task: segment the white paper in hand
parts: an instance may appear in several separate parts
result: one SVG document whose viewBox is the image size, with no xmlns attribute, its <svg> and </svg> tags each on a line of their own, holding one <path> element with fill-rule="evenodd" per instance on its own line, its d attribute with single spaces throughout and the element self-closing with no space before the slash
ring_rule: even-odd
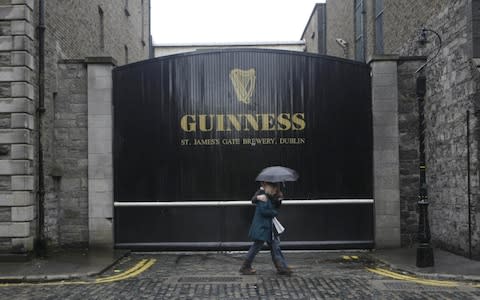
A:
<svg viewBox="0 0 480 300">
<path fill-rule="evenodd" d="M 276 230 L 278 234 L 282 234 L 283 233 L 285 229 L 282 225 L 277 219 L 275 216 L 272 221 L 273 221 L 273 225 L 274 225 Z"/>
</svg>

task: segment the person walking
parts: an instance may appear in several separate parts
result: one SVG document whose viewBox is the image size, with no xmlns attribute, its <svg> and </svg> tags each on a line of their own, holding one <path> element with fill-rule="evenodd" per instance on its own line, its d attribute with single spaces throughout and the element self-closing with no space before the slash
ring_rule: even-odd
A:
<svg viewBox="0 0 480 300">
<path fill-rule="evenodd" d="M 292 270 L 287 264 L 280 247 L 280 242 L 279 235 L 276 231 L 273 225 L 273 220 L 278 214 L 278 209 L 280 208 L 283 195 L 277 183 L 262 182 L 262 187 L 256 192 L 252 198 L 252 202 L 256 205 L 256 209 L 249 232 L 249 237 L 254 241 L 248 252 L 245 260 L 239 272 L 244 275 L 252 275 L 256 273 L 256 270 L 252 268 L 252 264 L 255 257 L 266 242 L 270 248 L 272 259 L 279 275 L 292 275 Z"/>
</svg>

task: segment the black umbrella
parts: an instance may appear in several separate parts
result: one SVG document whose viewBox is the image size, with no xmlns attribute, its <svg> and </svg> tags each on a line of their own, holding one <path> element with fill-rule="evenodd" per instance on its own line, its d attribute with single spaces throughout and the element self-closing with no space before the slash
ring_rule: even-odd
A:
<svg viewBox="0 0 480 300">
<path fill-rule="evenodd" d="M 268 167 L 262 170 L 256 178 L 256 181 L 262 181 L 275 183 L 280 182 L 291 181 L 295 181 L 297 180 L 299 176 L 297 172 L 295 170 L 288 168 L 280 166 L 275 166 L 271 167 Z"/>
</svg>

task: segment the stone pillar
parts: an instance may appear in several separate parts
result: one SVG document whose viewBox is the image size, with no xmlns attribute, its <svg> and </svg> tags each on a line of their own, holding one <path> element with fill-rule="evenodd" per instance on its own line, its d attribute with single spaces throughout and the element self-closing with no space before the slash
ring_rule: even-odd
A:
<svg viewBox="0 0 480 300">
<path fill-rule="evenodd" d="M 0 38 L 0 252 L 8 254 L 24 254 L 33 250 L 33 243 L 35 231 L 36 210 L 34 192 L 35 187 L 33 162 L 34 158 L 34 119 L 35 111 L 33 86 L 35 78 L 33 7 L 34 0 L 5 0 L 0 7 L 0 30 L 2 34 Z"/>
<path fill-rule="evenodd" d="M 113 172 L 112 139 L 113 134 L 112 121 L 112 69 L 116 64 L 114 59 L 110 57 L 92 57 L 86 58 L 88 79 L 88 167 L 89 241 L 89 247 L 113 247 Z"/>
<path fill-rule="evenodd" d="M 372 102 L 374 149 L 373 157 L 374 165 L 374 190 L 375 212 L 375 242 L 376 248 L 383 248 L 400 247 L 400 219 L 399 148 L 398 103 L 397 56 L 379 56 L 373 58 L 370 62 L 372 73 Z"/>
</svg>

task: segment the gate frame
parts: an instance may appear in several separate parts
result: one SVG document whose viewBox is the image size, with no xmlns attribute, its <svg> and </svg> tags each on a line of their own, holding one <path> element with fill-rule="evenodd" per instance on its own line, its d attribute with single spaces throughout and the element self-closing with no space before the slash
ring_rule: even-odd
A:
<svg viewBox="0 0 480 300">
<path fill-rule="evenodd" d="M 373 152 L 373 170 L 374 228 L 375 248 L 388 248 L 400 246 L 400 206 L 399 161 L 398 98 L 397 62 L 399 57 L 392 55 L 374 56 L 369 62 L 372 78 Z M 89 246 L 114 248 L 113 211 L 114 206 L 113 191 L 113 154 L 112 149 L 113 145 L 111 135 L 113 131 L 112 110 L 113 98 L 112 71 L 116 63 L 111 57 L 96 57 L 86 61 L 88 65 L 88 117 L 89 157 L 88 161 L 89 189 Z"/>
</svg>

